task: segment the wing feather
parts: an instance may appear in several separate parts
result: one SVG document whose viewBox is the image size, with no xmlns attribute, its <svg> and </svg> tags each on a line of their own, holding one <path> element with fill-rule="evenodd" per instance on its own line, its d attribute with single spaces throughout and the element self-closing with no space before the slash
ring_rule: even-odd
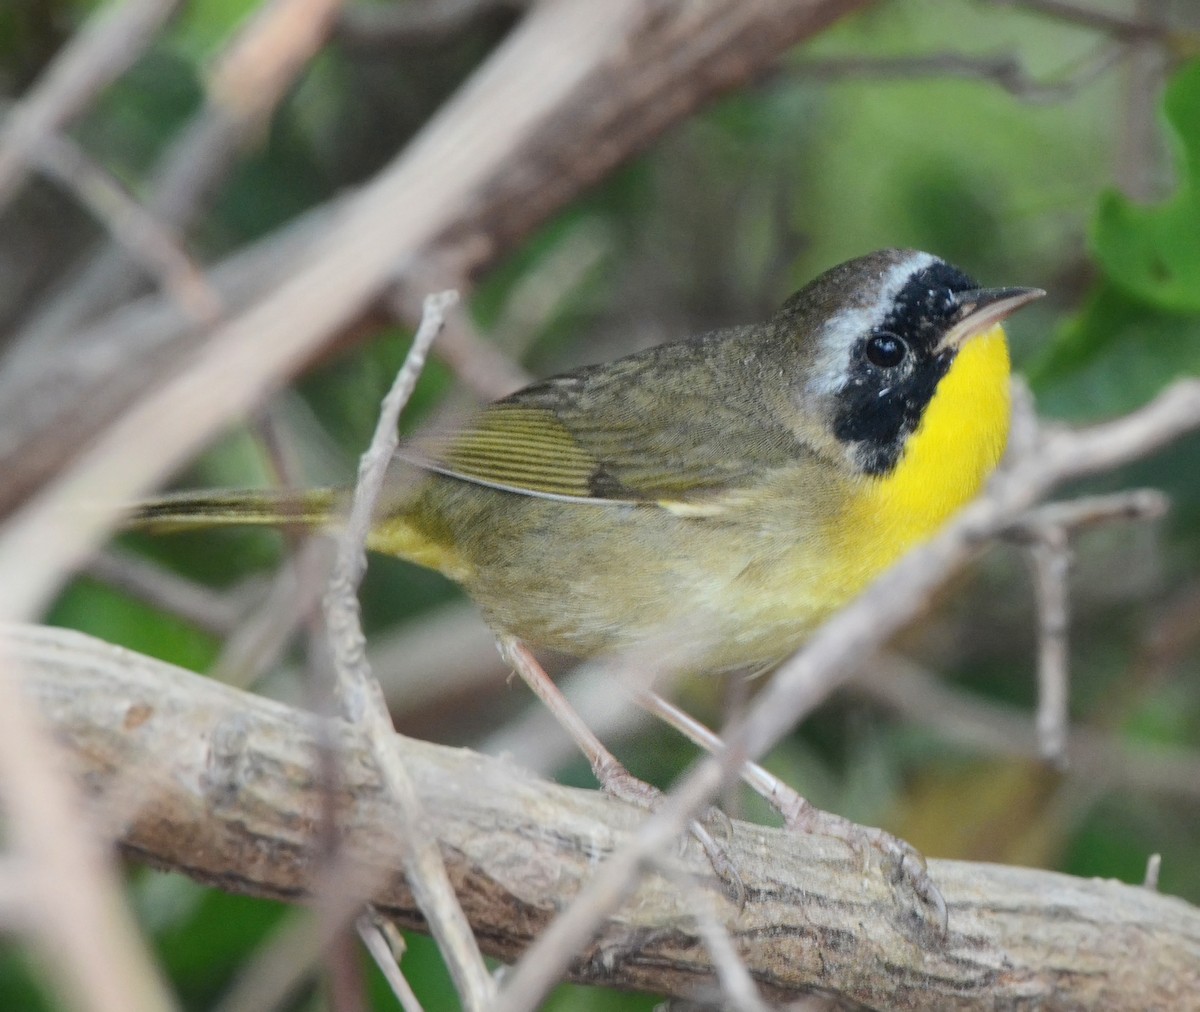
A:
<svg viewBox="0 0 1200 1012">
<path fill-rule="evenodd" d="M 793 464 L 807 451 L 755 401 L 748 402 L 725 390 L 731 376 L 717 372 L 709 359 L 678 346 L 663 346 L 658 354 L 627 359 L 540 382 L 488 406 L 457 432 L 423 437 L 400 451 L 403 458 L 453 478 L 527 495 L 608 504 L 658 504 L 682 516 L 710 516 L 721 512 L 766 470 Z M 677 382 L 662 384 L 663 370 L 671 370 Z"/>
</svg>

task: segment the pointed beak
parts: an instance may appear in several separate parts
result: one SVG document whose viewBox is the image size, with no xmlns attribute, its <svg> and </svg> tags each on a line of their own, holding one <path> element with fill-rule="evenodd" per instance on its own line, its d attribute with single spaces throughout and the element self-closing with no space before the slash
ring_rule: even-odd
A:
<svg viewBox="0 0 1200 1012">
<path fill-rule="evenodd" d="M 985 332 L 1025 305 L 1045 295 L 1045 291 L 1035 288 L 1011 287 L 1009 288 L 977 289 L 954 293 L 954 298 L 957 305 L 954 323 L 939 343 L 935 353 L 957 348 L 969 338 Z"/>
</svg>

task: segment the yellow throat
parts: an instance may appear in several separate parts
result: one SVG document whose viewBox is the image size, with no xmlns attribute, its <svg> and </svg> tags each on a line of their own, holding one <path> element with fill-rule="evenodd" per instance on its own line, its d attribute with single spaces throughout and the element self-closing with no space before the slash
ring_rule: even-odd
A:
<svg viewBox="0 0 1200 1012">
<path fill-rule="evenodd" d="M 1000 324 L 967 340 L 942 379 L 893 472 L 881 478 L 867 478 L 851 510 L 852 520 L 844 526 L 851 541 L 840 546 L 846 557 L 857 557 L 854 592 L 912 547 L 935 532 L 946 520 L 976 495 L 1004 452 L 1010 425 L 1010 364 L 1006 340 Z"/>
</svg>

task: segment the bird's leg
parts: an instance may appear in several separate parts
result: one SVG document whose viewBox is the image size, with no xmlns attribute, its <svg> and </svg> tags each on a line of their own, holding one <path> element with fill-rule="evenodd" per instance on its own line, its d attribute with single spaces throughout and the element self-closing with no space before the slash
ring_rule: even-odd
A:
<svg viewBox="0 0 1200 1012">
<path fill-rule="evenodd" d="M 502 657 L 546 706 L 583 753 L 603 790 L 617 798 L 651 811 L 662 798 L 662 791 L 632 775 L 606 747 L 577 712 L 526 646 L 515 637 L 501 636 L 498 641 Z M 689 830 L 703 848 L 718 876 L 729 885 L 740 901 L 744 891 L 740 878 L 725 851 L 700 821 L 692 820 Z"/>
<path fill-rule="evenodd" d="M 648 809 L 662 797 L 657 788 L 633 776 L 599 739 L 577 712 L 530 651 L 522 642 L 514 638 L 502 637 L 499 641 L 501 653 L 504 659 L 547 707 L 563 729 L 568 733 L 587 759 L 596 778 L 605 791 L 622 800 Z"/>
<path fill-rule="evenodd" d="M 908 843 L 878 828 L 861 826 L 843 817 L 818 809 L 787 784 L 756 763 L 747 760 L 741 763 L 740 777 L 781 816 L 787 830 L 827 836 L 842 840 L 859 853 L 868 846 L 879 852 L 898 880 L 907 881 L 920 901 L 931 911 L 939 937 L 945 937 L 947 929 L 947 910 L 945 901 L 929 874 L 924 857 Z M 725 747 L 720 737 L 700 722 L 656 693 L 646 689 L 638 694 L 638 704 L 678 731 L 698 746 L 718 756 Z"/>
</svg>

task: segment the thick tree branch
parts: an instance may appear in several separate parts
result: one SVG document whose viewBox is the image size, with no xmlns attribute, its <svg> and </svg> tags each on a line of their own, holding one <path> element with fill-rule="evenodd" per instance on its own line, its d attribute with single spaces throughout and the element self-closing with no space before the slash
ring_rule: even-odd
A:
<svg viewBox="0 0 1200 1012">
<path fill-rule="evenodd" d="M 1111 881 L 1083 880 L 1048 872 L 951 861 L 931 862 L 950 909 L 950 938 L 940 950 L 915 944 L 882 875 L 836 841 L 737 823 L 729 847 L 748 889 L 744 910 L 732 905 L 697 848 L 676 859 L 705 898 L 764 994 L 779 1001 L 818 988 L 877 1007 L 1040 1008 L 1184 1007 L 1200 989 L 1200 912 L 1176 899 Z M 73 632 L 32 626 L 7 628 L 7 648 L 31 673 L 29 686 L 97 804 L 119 819 L 120 843 L 128 854 L 231 891 L 301 901 L 313 894 L 322 800 L 315 718 Z M 601 796 L 537 781 L 509 762 L 401 738 L 397 742 L 431 818 L 453 881 L 483 948 L 504 959 L 516 957 L 645 818 L 644 813 Z M 574 980 L 681 995 L 717 981 L 691 901 L 666 877 L 650 873 L 631 898 L 578 953 L 569 974 Z M 369 877 L 372 902 L 405 923 L 421 926 L 397 853 L 399 807 L 387 798 L 366 737 L 357 727 L 338 722 L 336 738 L 344 769 L 337 805 L 344 851 Z"/>
</svg>

